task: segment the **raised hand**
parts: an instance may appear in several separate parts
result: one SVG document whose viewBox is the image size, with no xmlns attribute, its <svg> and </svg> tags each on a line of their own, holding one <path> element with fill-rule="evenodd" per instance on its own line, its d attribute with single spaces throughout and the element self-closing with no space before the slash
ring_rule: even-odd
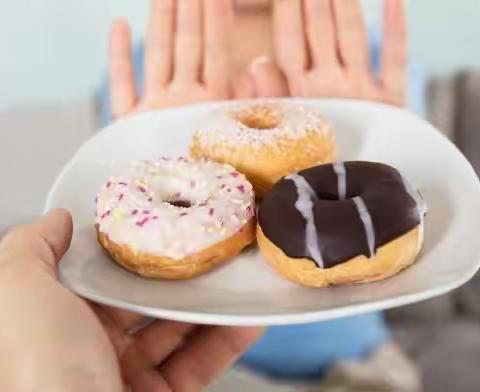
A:
<svg viewBox="0 0 480 392">
<path fill-rule="evenodd" d="M 291 95 L 307 97 L 342 97 L 380 101 L 398 105 L 404 105 L 406 91 L 406 79 L 407 47 L 405 13 L 403 0 L 384 0 L 384 42 L 380 77 L 376 79 L 370 64 L 366 30 L 359 0 L 275 0 L 274 5 L 274 27 L 276 59 L 279 66 L 286 75 Z"/>
<path fill-rule="evenodd" d="M 72 223 L 69 214 L 58 209 L 34 224 L 16 229 L 0 243 L 0 369 L 0 384 L 5 391 L 85 391 L 118 392 L 125 386 L 132 392 L 159 391 L 200 391 L 232 363 L 258 336 L 261 330 L 229 327 L 203 327 L 167 321 L 156 321 L 143 328 L 144 318 L 136 314 L 90 303 L 78 297 L 63 287 L 56 279 L 57 264 L 68 249 L 72 233 Z"/>
<path fill-rule="evenodd" d="M 232 0 L 151 0 L 150 19 L 146 39 L 144 64 L 145 80 L 142 93 L 137 92 L 135 86 L 135 74 L 132 55 L 131 33 L 127 22 L 123 20 L 116 20 L 112 27 L 109 42 L 111 100 L 113 118 L 117 118 L 133 113 L 205 101 L 227 99 L 231 94 L 229 74 L 230 66 L 230 32 L 233 16 Z"/>
</svg>

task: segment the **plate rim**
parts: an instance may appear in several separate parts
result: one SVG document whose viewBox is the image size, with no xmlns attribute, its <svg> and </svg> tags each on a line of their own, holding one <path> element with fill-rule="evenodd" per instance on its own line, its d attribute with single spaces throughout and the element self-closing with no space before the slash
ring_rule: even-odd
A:
<svg viewBox="0 0 480 392">
<path fill-rule="evenodd" d="M 148 306 L 133 304 L 113 299 L 109 299 L 102 296 L 90 293 L 86 290 L 79 289 L 61 280 L 63 284 L 85 299 L 105 305 L 123 309 L 154 318 L 171 320 L 181 322 L 205 325 L 237 326 L 242 327 L 293 325 L 321 322 L 395 308 L 425 301 L 448 293 L 460 287 L 471 279 L 479 269 L 480 265 L 471 270 L 469 275 L 452 283 L 428 290 L 421 293 L 407 294 L 377 301 L 373 301 L 363 304 L 354 304 L 337 308 L 315 311 L 305 311 L 301 313 L 290 314 L 260 315 L 233 315 L 233 314 L 169 309 L 165 308 L 155 308 Z"/>
</svg>

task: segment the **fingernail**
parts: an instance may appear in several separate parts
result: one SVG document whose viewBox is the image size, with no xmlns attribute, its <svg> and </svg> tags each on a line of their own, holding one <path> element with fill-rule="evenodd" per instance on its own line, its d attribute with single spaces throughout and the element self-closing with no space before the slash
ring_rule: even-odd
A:
<svg viewBox="0 0 480 392">
<path fill-rule="evenodd" d="M 265 64 L 270 63 L 271 60 L 269 56 L 265 55 L 264 56 L 260 56 L 251 61 L 250 68 L 251 72 L 256 73 L 259 68 Z"/>
</svg>

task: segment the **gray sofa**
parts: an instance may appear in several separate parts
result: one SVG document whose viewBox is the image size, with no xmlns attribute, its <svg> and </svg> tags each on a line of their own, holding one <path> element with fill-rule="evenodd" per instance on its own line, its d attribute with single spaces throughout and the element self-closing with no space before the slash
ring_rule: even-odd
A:
<svg viewBox="0 0 480 392">
<path fill-rule="evenodd" d="M 480 392 L 480 274 L 477 274 L 472 281 L 448 295 L 429 301 L 387 312 L 387 318 L 392 328 L 395 339 L 417 364 L 422 374 L 424 390 L 428 392 Z M 433 80 L 430 87 L 429 100 L 430 119 L 442 132 L 459 146 L 480 174 L 480 71 L 464 72 L 448 80 Z"/>
</svg>

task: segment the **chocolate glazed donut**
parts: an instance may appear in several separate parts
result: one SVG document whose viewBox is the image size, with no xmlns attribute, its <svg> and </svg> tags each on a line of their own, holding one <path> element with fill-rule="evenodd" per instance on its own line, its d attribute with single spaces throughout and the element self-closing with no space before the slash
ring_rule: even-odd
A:
<svg viewBox="0 0 480 392">
<path fill-rule="evenodd" d="M 333 284 L 378 280 L 393 275 L 414 262 L 423 242 L 423 221 L 426 210 L 425 202 L 418 191 L 395 169 L 384 164 L 358 161 L 317 166 L 286 177 L 277 183 L 260 205 L 258 216 L 258 241 L 263 254 L 271 264 L 289 279 L 305 285 L 318 287 Z"/>
</svg>

